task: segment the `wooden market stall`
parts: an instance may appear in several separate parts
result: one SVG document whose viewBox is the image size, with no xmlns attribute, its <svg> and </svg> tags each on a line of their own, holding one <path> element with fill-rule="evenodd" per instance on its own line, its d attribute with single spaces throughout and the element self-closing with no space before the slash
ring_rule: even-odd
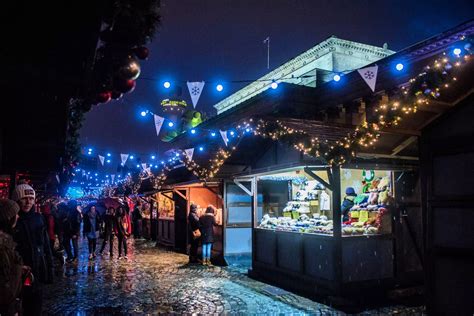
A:
<svg viewBox="0 0 474 316">
<path fill-rule="evenodd" d="M 466 65 L 460 68 L 452 85 L 457 85 L 455 93 L 444 93 L 420 104 L 395 124 L 376 131 L 378 141 L 360 147 L 354 157 L 341 163 L 328 163 L 323 154 L 318 157 L 303 154 L 298 148 L 299 144 L 291 144 L 278 141 L 278 137 L 260 137 L 249 133 L 229 142 L 232 153 L 212 178 L 223 181 L 223 250 L 225 258 L 238 245 L 247 245 L 236 252 L 251 253 L 252 262 L 249 275 L 312 297 L 322 294 L 354 296 L 367 300 L 371 300 L 370 294 L 385 294 L 385 289 L 422 283 L 424 259 L 422 242 L 424 234 L 421 206 L 421 187 L 419 173 L 419 138 L 423 129 L 472 93 L 472 65 L 466 57 Z M 364 124 L 380 123 L 379 112 L 384 104 L 393 104 L 399 101 L 394 92 L 425 72 L 435 59 L 448 51 L 473 32 L 472 24 L 467 23 L 378 61 L 378 72 L 375 93 L 370 89 L 357 71 L 346 74 L 343 84 L 332 82 L 313 88 L 290 84 L 280 83 L 277 90 L 269 90 L 250 98 L 198 126 L 198 133 L 204 134 L 213 131 L 231 130 L 244 121 L 265 122 L 280 126 L 284 130 L 298 131 L 316 139 L 332 142 L 342 140 Z M 183 134 L 173 142 L 181 149 L 198 146 L 202 139 Z M 354 198 L 358 199 L 347 213 L 340 209 L 349 186 L 354 189 Z M 206 139 L 209 152 L 223 146 L 220 138 Z M 410 71 L 394 72 L 394 66 L 402 60 L 410 65 Z M 192 159 L 199 164 L 205 164 L 213 155 L 203 154 Z M 379 200 L 380 195 L 392 198 Z"/>
<path fill-rule="evenodd" d="M 222 191 L 220 182 L 208 182 L 190 181 L 192 182 L 169 183 L 155 194 L 155 198 L 158 203 L 158 213 L 159 213 L 157 230 L 158 234 L 157 239 L 158 244 L 170 247 L 179 252 L 186 253 L 189 242 L 189 230 L 187 220 L 189 213 L 191 203 L 198 205 L 198 215 L 200 216 L 205 213 L 207 206 L 212 205 L 217 209 L 215 214 L 217 225 L 214 229 L 215 238 L 215 242 L 212 249 L 213 255 L 213 263 L 223 265 L 222 245 Z"/>
</svg>

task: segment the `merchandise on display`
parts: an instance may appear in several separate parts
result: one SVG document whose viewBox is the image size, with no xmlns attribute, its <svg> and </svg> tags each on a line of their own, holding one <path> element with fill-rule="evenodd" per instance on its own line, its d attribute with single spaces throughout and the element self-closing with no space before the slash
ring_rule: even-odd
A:
<svg viewBox="0 0 474 316">
<path fill-rule="evenodd" d="M 260 228 L 275 230 L 305 233 L 326 234 L 332 234 L 333 230 L 333 221 L 328 217 L 331 217 L 331 199 L 325 188 L 322 184 L 315 180 L 308 181 L 307 179 L 296 181 L 292 181 L 293 192 L 292 196 L 293 200 L 288 201 L 282 212 L 282 216 L 276 217 L 272 217 L 268 214 L 264 215 L 259 227 Z"/>
<path fill-rule="evenodd" d="M 333 225 L 331 201 L 331 197 L 327 190 L 318 181 L 302 181 L 301 184 L 291 183 L 298 188 L 293 195 L 294 200 L 288 201 L 280 216 L 264 215 L 258 228 L 282 231 L 333 235 Z M 381 177 L 374 177 L 374 171 L 364 171 L 362 180 L 358 188 L 362 188 L 362 192 L 358 194 L 352 187 L 345 191 L 350 193 L 351 204 L 348 216 L 349 220 L 342 222 L 342 236 L 362 235 L 391 234 L 391 220 L 389 208 L 393 199 L 391 191 L 391 174 Z"/>
<path fill-rule="evenodd" d="M 388 206 L 392 198 L 389 176 L 374 178 L 374 171 L 368 171 L 364 173 L 363 188 L 363 192 L 357 195 L 354 200 L 354 206 L 351 207 L 349 214 L 349 220 L 344 222 L 342 228 L 342 235 L 349 235 L 372 234 L 387 234 L 391 233 L 391 220 Z"/>
</svg>

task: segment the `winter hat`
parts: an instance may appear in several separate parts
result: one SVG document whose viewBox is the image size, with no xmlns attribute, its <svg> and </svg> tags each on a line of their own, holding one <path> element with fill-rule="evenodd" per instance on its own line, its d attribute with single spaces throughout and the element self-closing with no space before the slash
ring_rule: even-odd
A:
<svg viewBox="0 0 474 316">
<path fill-rule="evenodd" d="M 348 195 L 355 196 L 357 195 L 355 192 L 355 191 L 353 187 L 347 187 L 345 192 L 347 196 Z"/>
<path fill-rule="evenodd" d="M 33 188 L 30 185 L 26 184 L 18 184 L 12 194 L 12 200 L 17 201 L 25 197 L 31 197 L 35 198 L 35 192 Z"/>
<path fill-rule="evenodd" d="M 13 217 L 17 215 L 19 211 L 19 206 L 15 201 L 7 199 L 0 199 L 0 222 L 6 222 L 8 221 Z"/>
</svg>

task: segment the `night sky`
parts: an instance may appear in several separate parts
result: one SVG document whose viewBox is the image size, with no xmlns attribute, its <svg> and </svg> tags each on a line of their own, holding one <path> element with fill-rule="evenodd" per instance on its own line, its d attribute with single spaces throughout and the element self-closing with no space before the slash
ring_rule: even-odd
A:
<svg viewBox="0 0 474 316">
<path fill-rule="evenodd" d="M 343 39 L 379 46 L 386 42 L 389 49 L 397 51 L 453 27 L 474 17 L 474 2 L 467 0 L 434 1 L 336 0 L 162 0 L 162 25 L 149 47 L 150 59 L 141 62 L 142 72 L 135 91 L 118 101 L 96 106 L 88 113 L 81 134 L 82 146 L 90 146 L 100 153 L 110 152 L 117 155 L 121 152 L 148 155 L 161 152 L 162 144 L 156 134 L 152 116 L 144 118 L 139 116 L 140 109 L 148 109 L 158 113 L 158 105 L 167 94 L 161 83 L 166 79 L 182 86 L 184 99 L 192 106 L 186 86 L 186 81 L 207 81 L 196 110 L 214 114 L 213 105 L 245 85 L 225 82 L 227 80 L 255 79 L 269 72 L 266 66 L 267 50 L 263 41 L 267 36 L 271 36 L 270 70 L 271 70 L 333 35 Z M 215 89 L 215 81 L 224 81 L 224 91 L 219 94 Z"/>
</svg>

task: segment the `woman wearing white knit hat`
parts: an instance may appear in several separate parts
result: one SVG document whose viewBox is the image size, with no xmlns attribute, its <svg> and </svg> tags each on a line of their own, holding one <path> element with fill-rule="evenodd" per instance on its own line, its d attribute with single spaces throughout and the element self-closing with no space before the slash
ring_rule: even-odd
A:
<svg viewBox="0 0 474 316">
<path fill-rule="evenodd" d="M 43 218 L 41 214 L 35 212 L 35 191 L 29 184 L 19 184 L 13 192 L 12 197 L 19 205 L 20 209 L 18 222 L 15 228 L 14 239 L 18 246 L 17 249 L 23 259 L 25 265 L 30 266 L 35 277 L 35 281 L 31 286 L 23 288 L 23 299 L 24 315 L 40 315 L 42 310 L 42 283 L 52 283 L 53 277 L 52 253 L 50 247 L 49 238 Z"/>
</svg>

